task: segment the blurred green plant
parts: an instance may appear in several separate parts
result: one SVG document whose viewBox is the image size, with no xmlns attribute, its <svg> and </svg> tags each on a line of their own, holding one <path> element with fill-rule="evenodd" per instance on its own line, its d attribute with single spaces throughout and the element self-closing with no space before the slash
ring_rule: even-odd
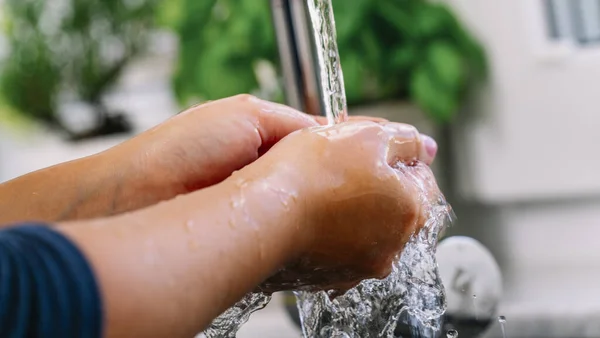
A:
<svg viewBox="0 0 600 338">
<path fill-rule="evenodd" d="M 470 86 L 486 75 L 486 58 L 482 47 L 467 31 L 446 4 L 421 0 L 333 0 L 338 34 L 338 41 L 349 104 L 356 105 L 382 100 L 401 99 L 412 101 L 439 123 L 448 123 L 458 111 Z M 254 92 L 259 85 L 252 65 L 262 59 L 277 64 L 277 49 L 270 15 L 269 0 L 179 0 L 182 9 L 172 11 L 180 14 L 174 25 L 180 39 L 179 66 L 174 78 L 174 88 L 181 102 L 199 98 L 212 100 L 243 92 Z"/>
<path fill-rule="evenodd" d="M 256 90 L 260 86 L 253 67 L 262 60 L 268 60 L 273 62 L 277 61 L 277 51 L 268 0 L 180 0 L 184 9 L 176 28 L 180 39 L 179 64 L 174 79 L 174 89 L 181 102 L 190 100 L 205 99 L 210 100 Z"/>
<path fill-rule="evenodd" d="M 34 0 L 7 0 L 5 4 L 6 31 L 11 55 L 3 62 L 0 86 L 4 100 L 23 115 L 41 120 L 64 131 L 69 132 L 57 113 L 59 96 L 68 93 L 93 107 L 97 120 L 96 128 L 88 136 L 123 131 L 128 125 L 119 117 L 110 116 L 102 101 L 103 97 L 119 77 L 130 61 L 140 54 L 147 43 L 147 34 L 154 25 L 157 0 L 72 0 L 56 1 Z"/>
</svg>

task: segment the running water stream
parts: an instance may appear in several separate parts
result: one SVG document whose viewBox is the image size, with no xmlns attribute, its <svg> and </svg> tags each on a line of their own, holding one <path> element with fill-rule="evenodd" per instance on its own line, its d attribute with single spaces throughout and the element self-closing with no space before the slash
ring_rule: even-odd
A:
<svg viewBox="0 0 600 338">
<path fill-rule="evenodd" d="M 343 74 L 337 44 L 336 32 L 334 15 L 331 0 L 308 0 L 308 6 L 313 28 L 314 36 L 314 40 L 316 43 L 316 52 L 320 70 L 320 83 L 322 94 L 324 97 L 324 108 L 329 124 L 343 123 L 347 120 L 348 116 Z"/>
<path fill-rule="evenodd" d="M 402 312 L 406 311 L 407 324 L 411 327 L 413 337 L 433 338 L 440 335 L 441 319 L 446 309 L 444 290 L 438 273 L 435 252 L 439 233 L 452 220 L 452 212 L 442 195 L 432 197 L 427 192 L 433 183 L 429 177 L 420 177 L 399 162 L 395 168 L 408 184 L 414 185 L 420 192 L 422 207 L 428 218 L 424 228 L 412 237 L 394 264 L 391 274 L 385 280 L 366 280 L 344 294 L 332 300 L 328 292 L 296 292 L 304 337 L 310 338 L 350 338 L 395 337 L 395 329 Z M 334 16 L 331 0 L 308 0 L 308 6 L 313 26 L 321 75 L 320 82 L 329 124 L 341 123 L 347 120 L 347 109 L 343 77 L 337 45 Z M 265 307 L 270 301 L 271 296 L 263 293 L 251 293 L 215 320 L 204 334 L 209 338 L 233 338 L 252 313 Z"/>
</svg>

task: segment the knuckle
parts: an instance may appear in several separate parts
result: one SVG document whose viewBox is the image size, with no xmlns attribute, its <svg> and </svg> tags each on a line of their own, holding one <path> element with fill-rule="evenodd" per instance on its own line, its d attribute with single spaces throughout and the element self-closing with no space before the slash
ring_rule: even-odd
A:
<svg viewBox="0 0 600 338">
<path fill-rule="evenodd" d="M 260 104 L 261 100 L 255 96 L 250 94 L 239 94 L 234 96 L 233 96 L 228 99 L 234 109 L 230 109 L 229 112 L 239 116 L 240 114 L 249 117 L 253 120 L 259 118 L 261 112 L 261 108 Z"/>
<path fill-rule="evenodd" d="M 399 125 L 401 128 L 405 128 L 406 131 L 413 134 L 417 134 L 419 133 L 418 129 L 414 125 L 399 123 Z"/>
<path fill-rule="evenodd" d="M 256 96 L 249 94 L 241 94 L 235 97 L 238 103 L 242 106 L 247 113 L 254 117 L 260 116 L 262 110 L 260 104 L 259 105 L 260 100 Z"/>
<path fill-rule="evenodd" d="M 235 101 L 245 104 L 255 104 L 258 99 L 256 96 L 249 94 L 240 94 L 233 97 Z"/>
</svg>

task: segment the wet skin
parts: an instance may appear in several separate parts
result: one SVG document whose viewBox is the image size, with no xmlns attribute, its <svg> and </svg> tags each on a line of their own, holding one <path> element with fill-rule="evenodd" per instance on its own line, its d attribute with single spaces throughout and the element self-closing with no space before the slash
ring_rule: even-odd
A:
<svg viewBox="0 0 600 338">
<path fill-rule="evenodd" d="M 346 288 L 364 278 L 386 276 L 391 260 L 402 248 L 408 237 L 423 225 L 419 197 L 411 181 L 393 166 L 399 161 L 413 165 L 407 168 L 435 183 L 426 164 L 434 158 L 423 137 L 411 126 L 381 121 L 353 121 L 332 127 L 320 125 L 319 120 L 281 106 L 242 96 L 194 108 L 135 138 L 101 154 L 35 173 L 0 186 L 0 201 L 7 201 L 11 191 L 31 198 L 24 206 L 14 205 L 13 209 L 25 210 L 28 218 L 53 220 L 66 208 L 71 209 L 66 222 L 57 222 L 57 229 L 74 240 L 90 260 L 101 285 L 107 319 L 106 337 L 150 336 L 155 337 L 189 337 L 204 329 L 210 321 L 246 294 L 268 279 L 272 290 L 289 289 L 294 281 L 317 288 Z M 18 214 L 7 209 L 7 220 L 18 220 Z M 295 276 L 276 276 L 284 267 Z M 124 183 L 117 189 L 115 177 Z M 432 194 L 437 192 L 436 184 L 431 184 Z M 89 197 L 80 199 L 82 190 Z M 217 132 L 221 129 L 228 131 L 223 135 Z M 202 131 L 211 136 L 196 135 Z"/>
</svg>

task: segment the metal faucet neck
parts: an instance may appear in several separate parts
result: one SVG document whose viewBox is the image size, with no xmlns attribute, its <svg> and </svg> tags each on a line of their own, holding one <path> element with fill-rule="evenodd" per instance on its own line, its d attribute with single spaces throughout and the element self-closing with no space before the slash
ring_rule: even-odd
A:
<svg viewBox="0 0 600 338">
<path fill-rule="evenodd" d="M 318 80 L 321 71 L 317 61 L 315 40 L 306 0 L 270 0 L 279 52 L 287 104 L 297 109 L 313 115 L 324 115 L 324 96 L 320 88 Z"/>
</svg>

